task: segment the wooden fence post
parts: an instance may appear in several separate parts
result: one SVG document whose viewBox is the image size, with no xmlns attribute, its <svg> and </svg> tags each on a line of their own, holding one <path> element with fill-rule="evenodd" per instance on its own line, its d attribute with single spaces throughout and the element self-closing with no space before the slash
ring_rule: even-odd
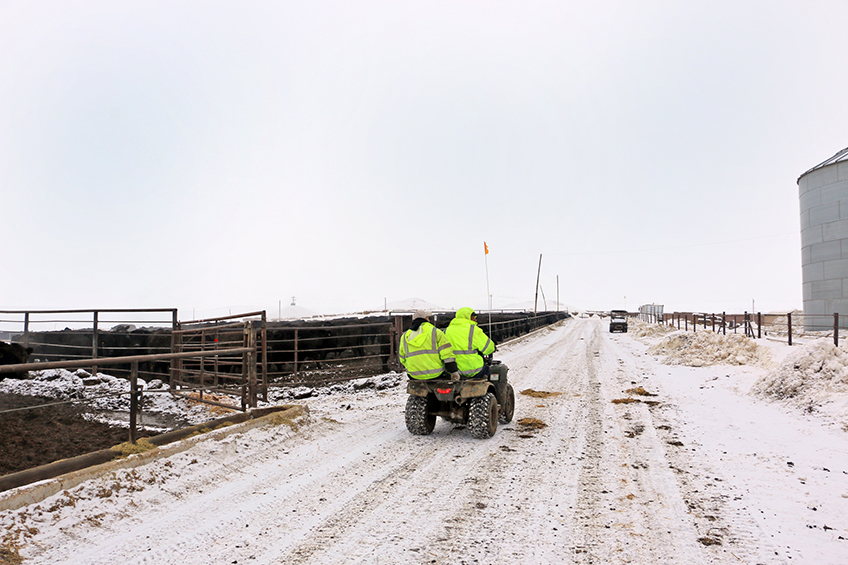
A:
<svg viewBox="0 0 848 565">
<path fill-rule="evenodd" d="M 787 315 L 788 333 L 788 345 L 792 347 L 792 314 L 790 311 Z"/>
<path fill-rule="evenodd" d="M 834 343 L 838 348 L 838 338 L 839 340 L 838 333 L 839 315 L 838 313 L 834 313 Z"/>
</svg>

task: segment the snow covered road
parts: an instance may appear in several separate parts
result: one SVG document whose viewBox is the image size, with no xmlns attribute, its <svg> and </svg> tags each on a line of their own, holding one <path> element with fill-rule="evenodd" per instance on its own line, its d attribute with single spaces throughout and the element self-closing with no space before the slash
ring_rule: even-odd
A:
<svg viewBox="0 0 848 565">
<path fill-rule="evenodd" d="M 256 428 L 218 440 L 198 441 L 194 448 L 133 470 L 118 471 L 36 504 L 0 514 L 7 545 L 17 546 L 26 563 L 342 564 L 582 563 L 591 564 L 848 563 L 848 446 L 845 431 L 746 395 L 751 381 L 765 369 L 746 367 L 670 367 L 646 353 L 647 346 L 626 334 L 609 335 L 603 320 L 572 319 L 502 347 L 497 356 L 510 366 L 509 378 L 517 393 L 515 419 L 487 440 L 473 440 L 467 431 L 440 420 L 431 436 L 411 436 L 404 427 L 405 392 L 402 388 L 309 398 L 310 417 L 294 429 L 284 426 Z"/>
</svg>

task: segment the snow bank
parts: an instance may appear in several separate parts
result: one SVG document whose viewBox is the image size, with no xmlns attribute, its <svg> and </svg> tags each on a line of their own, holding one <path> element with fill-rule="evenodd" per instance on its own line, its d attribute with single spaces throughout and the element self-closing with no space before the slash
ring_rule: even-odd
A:
<svg viewBox="0 0 848 565">
<path fill-rule="evenodd" d="M 677 330 L 672 326 L 645 322 L 636 318 L 628 318 L 628 332 L 632 337 L 639 338 L 654 338 L 666 335 Z"/>
<path fill-rule="evenodd" d="M 756 365 L 767 366 L 771 364 L 771 357 L 769 351 L 751 339 L 739 334 L 731 334 L 725 335 L 707 330 L 695 332 L 676 331 L 648 349 L 648 354 L 666 356 L 662 363 L 669 365 L 683 365 L 697 367 L 720 364 L 729 365 Z"/>
<path fill-rule="evenodd" d="M 797 309 L 791 312 L 792 316 L 792 325 L 793 335 L 803 335 L 805 324 L 803 311 Z M 771 325 L 770 331 L 780 334 L 788 334 L 788 316 L 784 315 L 775 318 Z"/>
<path fill-rule="evenodd" d="M 821 338 L 804 345 L 791 352 L 775 370 L 757 380 L 751 390 L 751 394 L 761 397 L 785 401 L 811 412 L 827 407 L 826 411 L 842 421 L 848 416 L 848 351 L 834 345 L 831 339 Z"/>
</svg>

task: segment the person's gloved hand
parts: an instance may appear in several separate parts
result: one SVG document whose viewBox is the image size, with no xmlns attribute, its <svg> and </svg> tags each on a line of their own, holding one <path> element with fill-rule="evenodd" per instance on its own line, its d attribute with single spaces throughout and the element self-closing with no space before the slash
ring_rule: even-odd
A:
<svg viewBox="0 0 848 565">
<path fill-rule="evenodd" d="M 452 373 L 451 374 L 451 381 L 458 381 L 460 380 L 460 376 L 459 372 L 454 372 Z"/>
</svg>

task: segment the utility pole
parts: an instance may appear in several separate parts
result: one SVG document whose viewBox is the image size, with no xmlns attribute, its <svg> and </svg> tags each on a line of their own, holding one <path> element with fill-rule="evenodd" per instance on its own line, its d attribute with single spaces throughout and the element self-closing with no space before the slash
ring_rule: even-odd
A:
<svg viewBox="0 0 848 565">
<path fill-rule="evenodd" d="M 537 314 L 538 297 L 539 289 L 539 282 L 541 266 L 542 258 L 542 254 L 540 254 L 539 265 L 538 267 L 537 278 L 535 297 L 534 308 L 534 318 Z"/>
</svg>

